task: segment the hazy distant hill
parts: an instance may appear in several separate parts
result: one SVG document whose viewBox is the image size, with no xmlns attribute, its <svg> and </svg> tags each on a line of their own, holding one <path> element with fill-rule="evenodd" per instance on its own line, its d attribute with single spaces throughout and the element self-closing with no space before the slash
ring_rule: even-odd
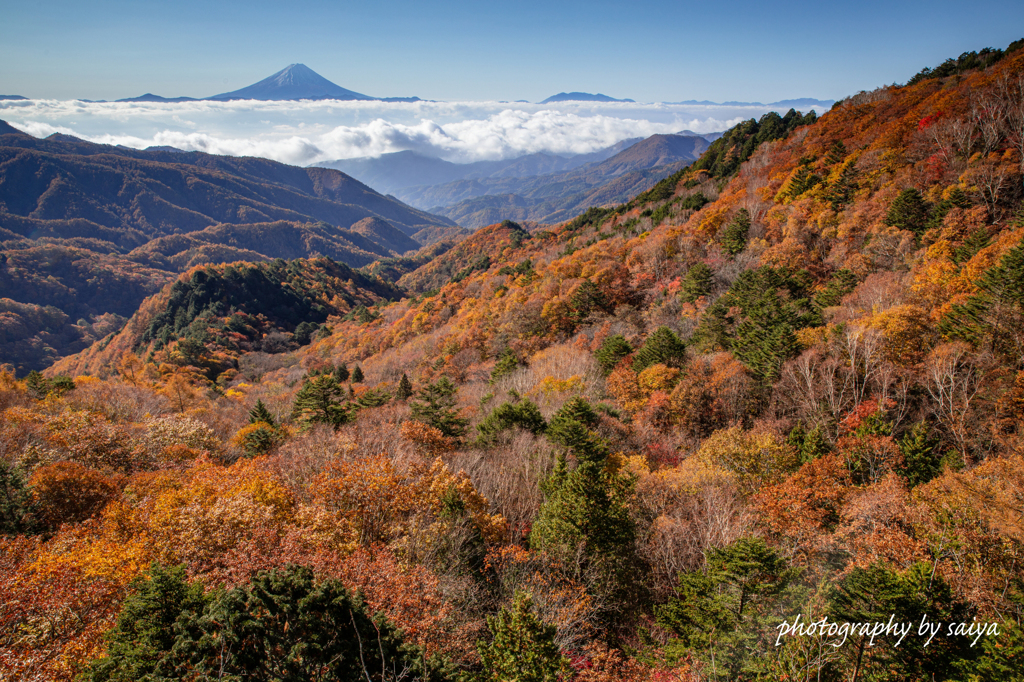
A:
<svg viewBox="0 0 1024 682">
<path fill-rule="evenodd" d="M 827 111 L 834 104 L 835 100 L 821 100 L 813 98 L 798 98 L 796 99 L 782 100 L 766 104 L 759 102 L 731 101 L 723 102 L 715 102 L 707 100 L 688 100 L 676 102 L 666 102 L 666 104 L 714 106 L 745 106 L 768 107 L 780 109 L 788 109 L 792 108 L 805 111 L 811 107 Z"/>
<path fill-rule="evenodd" d="M 303 100 L 348 100 L 419 101 L 419 97 L 394 97 L 376 98 L 346 89 L 330 81 L 303 64 L 291 64 L 280 71 L 256 83 L 240 89 L 204 98 L 179 97 L 169 98 L 149 93 L 136 97 L 115 100 L 121 102 L 183 102 L 205 100 L 221 101 L 240 100 L 282 101 Z M 8 99 L 25 99 L 13 96 Z"/>
<path fill-rule="evenodd" d="M 573 92 L 567 93 L 563 92 L 552 96 L 540 102 L 542 104 L 571 101 L 604 102 L 627 102 L 631 103 L 636 101 L 631 99 L 617 99 L 600 93 L 594 94 L 579 92 Z"/>
<path fill-rule="evenodd" d="M 698 158 L 710 144 L 709 138 L 692 135 L 655 135 L 631 145 L 611 157 L 599 162 L 593 162 L 565 172 L 523 177 L 497 177 L 461 180 L 437 186 L 413 188 L 396 192 L 396 196 L 413 205 L 430 206 L 431 211 L 449 217 L 465 227 L 477 227 L 505 220 L 534 220 L 547 223 L 569 219 L 590 207 L 621 202 L 651 187 L 659 180 Z"/>
<path fill-rule="evenodd" d="M 164 97 L 150 93 L 145 94 L 137 97 L 116 100 L 116 102 L 160 102 L 171 103 L 180 102 L 197 101 L 196 98 L 184 97 L 185 96 L 170 98 Z"/>
<path fill-rule="evenodd" d="M 506 177 L 525 177 L 569 170 L 592 162 L 605 160 L 642 139 L 631 138 L 591 153 L 568 156 L 563 156 L 546 153 L 534 153 L 510 159 L 459 164 L 411 151 L 394 152 L 375 157 L 344 159 L 322 163 L 317 165 L 339 170 L 374 188 L 379 192 L 397 195 L 406 188 L 438 185 L 464 179 L 472 179 Z"/>
</svg>

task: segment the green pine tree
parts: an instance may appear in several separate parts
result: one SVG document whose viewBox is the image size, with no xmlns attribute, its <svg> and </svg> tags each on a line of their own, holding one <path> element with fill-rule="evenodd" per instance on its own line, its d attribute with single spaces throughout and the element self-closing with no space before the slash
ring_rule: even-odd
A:
<svg viewBox="0 0 1024 682">
<path fill-rule="evenodd" d="M 339 384 L 346 382 L 350 377 L 350 373 L 346 363 L 343 362 L 334 369 L 333 373 L 336 380 Z"/>
<path fill-rule="evenodd" d="M 878 563 L 866 568 L 855 567 L 832 589 L 829 598 L 829 618 L 837 622 L 888 622 L 891 617 L 897 622 L 921 623 L 924 617 L 931 623 L 948 623 L 971 622 L 971 609 L 957 598 L 950 587 L 940 575 L 935 573 L 930 563 L 921 562 L 900 573 Z M 877 638 L 871 648 L 869 636 L 856 636 L 843 647 L 852 679 L 905 680 L 960 679 L 949 675 L 956 667 L 973 658 L 978 652 L 971 649 L 969 640 L 963 637 L 946 637 L 944 628 L 925 648 L 927 638 L 907 636 L 897 648 L 895 638 Z"/>
<path fill-rule="evenodd" d="M 855 193 L 859 187 L 859 183 L 857 179 L 858 172 L 854 164 L 850 163 L 843 168 L 838 178 L 827 186 L 825 192 L 825 198 L 829 203 L 832 210 L 837 212 L 841 211 L 853 200 Z"/>
<path fill-rule="evenodd" d="M 944 316 L 939 325 L 939 331 L 946 336 L 960 339 L 975 345 L 985 345 L 1015 365 L 1024 353 L 1024 240 L 1005 253 L 997 265 L 985 271 L 976 281 L 979 292 L 962 304 L 954 304 L 951 311 Z"/>
<path fill-rule="evenodd" d="M 749 212 L 745 209 L 741 208 L 726 226 L 722 230 L 719 235 L 719 241 L 724 251 L 734 257 L 746 247 L 748 234 L 751 224 L 751 218 Z"/>
<path fill-rule="evenodd" d="M 826 165 L 831 166 L 844 161 L 847 155 L 847 150 L 844 143 L 839 139 L 831 144 L 826 154 L 824 161 Z"/>
<path fill-rule="evenodd" d="M 43 529 L 36 515 L 36 510 L 30 491 L 26 486 L 23 478 L 13 466 L 0 460 L 0 536 L 4 536 L 34 533 Z"/>
<path fill-rule="evenodd" d="M 686 346 L 672 330 L 663 325 L 647 338 L 642 346 L 634 356 L 632 368 L 637 374 L 652 365 L 660 363 L 673 367 L 680 367 L 685 363 L 686 353 Z"/>
<path fill-rule="evenodd" d="M 777 624 L 786 605 L 787 590 L 798 575 L 779 554 L 759 538 L 743 537 L 725 547 L 708 549 L 704 568 L 680 574 L 675 596 L 655 610 L 656 623 L 674 635 L 667 649 L 671 658 L 681 658 L 689 652 L 705 663 L 704 670 L 710 680 L 757 679 L 769 654 L 773 651 Z"/>
<path fill-rule="evenodd" d="M 891 205 L 883 221 L 887 225 L 903 230 L 908 230 L 919 236 L 926 228 L 929 216 L 929 208 L 921 194 L 917 189 L 910 188 L 902 191 Z"/>
<path fill-rule="evenodd" d="M 958 187 L 954 187 L 947 194 L 947 198 L 934 205 L 930 213 L 930 216 L 926 224 L 926 229 L 937 229 L 941 227 L 945 218 L 952 209 L 957 208 L 966 209 L 971 207 L 972 203 L 970 199 L 966 193 Z"/>
<path fill-rule="evenodd" d="M 41 400 L 46 397 L 49 392 L 50 388 L 48 380 L 38 371 L 32 369 L 26 377 L 26 387 L 33 397 Z"/>
<path fill-rule="evenodd" d="M 691 267 L 681 281 L 680 298 L 683 302 L 693 303 L 699 298 L 707 296 L 712 291 L 713 274 L 710 267 L 700 261 Z"/>
<path fill-rule="evenodd" d="M 461 417 L 455 407 L 457 403 L 456 398 L 457 389 L 453 382 L 446 376 L 420 389 L 416 396 L 418 400 L 410 402 L 412 419 L 425 423 L 439 430 L 446 436 L 460 438 L 465 435 L 466 430 L 469 420 Z"/>
<path fill-rule="evenodd" d="M 973 682 L 1024 682 L 1024 666 L 1020 665 L 1024 658 L 1024 627 L 1019 623 L 1012 621 L 1005 621 L 1001 624 L 999 637 L 985 635 L 979 643 L 981 650 L 974 672 L 975 677 L 970 677 Z"/>
<path fill-rule="evenodd" d="M 175 641 L 171 653 L 156 670 L 156 679 L 212 680 L 216 679 L 291 682 L 318 680 L 337 682 L 389 682 L 403 677 L 425 679 L 427 673 L 421 653 L 402 642 L 398 632 L 384 620 L 370 617 L 360 597 L 349 592 L 338 579 L 315 580 L 311 568 L 289 565 L 283 568 L 258 573 L 248 584 L 214 594 L 201 613 L 184 612 L 174 625 Z"/>
<path fill-rule="evenodd" d="M 477 646 L 483 667 L 482 682 L 559 682 L 569 673 L 568 662 L 561 654 L 555 640 L 556 627 L 543 623 L 534 613 L 531 600 L 526 594 L 518 592 L 515 596 L 511 609 L 503 609 L 496 617 L 488 617 L 487 622 L 492 638 L 490 642 L 479 642 Z"/>
<path fill-rule="evenodd" d="M 991 243 L 991 238 L 986 228 L 982 227 L 977 230 L 970 235 L 958 246 L 954 250 L 953 260 L 959 265 L 971 259 L 979 252 Z"/>
<path fill-rule="evenodd" d="M 167 679 L 162 674 L 154 675 L 159 667 L 161 673 L 168 674 L 172 666 L 168 660 L 176 640 L 175 625 L 179 618 L 194 619 L 204 611 L 207 601 L 202 585 L 197 582 L 189 584 L 183 566 L 166 567 L 154 562 L 146 575 L 136 578 L 129 587 L 130 593 L 123 603 L 115 626 L 107 636 L 107 649 L 105 655 L 92 663 L 84 678 L 90 682 L 135 682 L 139 680 Z"/>
<path fill-rule="evenodd" d="M 900 473 L 907 481 L 911 488 L 929 481 L 941 473 L 941 455 L 938 451 L 939 439 L 930 436 L 927 422 L 919 421 L 899 442 L 899 446 L 903 459 Z"/>
<path fill-rule="evenodd" d="M 835 306 L 839 305 L 844 297 L 855 289 L 857 285 L 857 279 L 853 272 L 845 268 L 835 272 L 823 290 L 820 291 L 815 297 L 815 302 L 822 308 Z"/>
<path fill-rule="evenodd" d="M 809 297 L 808 288 L 812 280 L 806 271 L 791 272 L 787 270 L 763 266 L 754 270 L 747 270 L 740 274 L 729 290 L 707 309 L 694 335 L 694 343 L 705 350 L 720 348 L 731 351 L 735 357 L 743 363 L 762 386 L 767 386 L 775 379 L 784 361 L 796 354 L 800 348 L 794 333 L 801 328 L 821 325 L 821 312 Z"/>
<path fill-rule="evenodd" d="M 491 411 L 477 426 L 479 433 L 478 442 L 483 445 L 492 445 L 496 443 L 499 434 L 512 428 L 517 427 L 536 435 L 544 432 L 547 425 L 537 405 L 531 401 L 522 399 L 517 401 L 506 402 Z"/>
<path fill-rule="evenodd" d="M 396 394 L 397 399 L 404 401 L 411 397 L 413 393 L 412 385 L 405 372 L 403 374 L 399 382 Z"/>
<path fill-rule="evenodd" d="M 597 311 L 610 312 L 606 298 L 598 286 L 587 278 L 580 285 L 573 294 L 569 302 L 570 318 L 577 324 L 584 324 L 593 312 Z"/>
<path fill-rule="evenodd" d="M 350 421 L 352 415 L 349 407 L 341 404 L 339 399 L 343 393 L 343 389 L 333 374 L 320 374 L 305 379 L 293 403 L 292 418 L 297 421 L 309 424 L 316 423 L 323 423 L 337 427 Z"/>
<path fill-rule="evenodd" d="M 519 368 L 522 364 L 516 355 L 511 350 L 507 349 L 498 359 L 491 373 L 489 383 L 493 384 L 503 377 L 509 375 Z"/>
<path fill-rule="evenodd" d="M 351 383 L 355 384 L 364 383 L 364 375 L 362 370 L 360 366 L 356 365 L 352 372 L 351 377 Z"/>
<path fill-rule="evenodd" d="M 258 399 L 254 407 L 249 411 L 248 415 L 250 424 L 261 422 L 274 426 L 276 423 L 274 418 L 261 399 Z"/>
<path fill-rule="evenodd" d="M 356 400 L 356 405 L 360 408 L 370 408 L 379 407 L 384 405 L 391 401 L 392 395 L 380 387 L 365 390 Z"/>
<path fill-rule="evenodd" d="M 620 361 L 631 353 L 633 349 L 621 334 L 617 334 L 608 337 L 603 341 L 601 346 L 595 353 L 595 358 L 606 376 L 619 364 Z"/>
<path fill-rule="evenodd" d="M 589 572 L 594 576 L 590 588 L 609 604 L 622 604 L 635 586 L 636 557 L 634 551 L 636 528 L 627 506 L 635 481 L 632 477 L 610 470 L 607 465 L 609 451 L 608 444 L 571 415 L 593 414 L 586 402 L 581 400 L 576 404 L 563 409 L 551 419 L 547 433 L 549 440 L 568 449 L 576 457 L 577 465 L 571 470 L 564 454 L 560 456 L 553 472 L 542 486 L 545 498 L 530 534 L 530 542 L 532 546 L 566 562 L 580 571 L 578 578 Z"/>
</svg>

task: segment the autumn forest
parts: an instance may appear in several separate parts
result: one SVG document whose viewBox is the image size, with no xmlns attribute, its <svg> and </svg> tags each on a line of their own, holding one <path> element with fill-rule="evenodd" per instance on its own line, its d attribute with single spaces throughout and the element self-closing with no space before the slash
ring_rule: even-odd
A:
<svg viewBox="0 0 1024 682">
<path fill-rule="evenodd" d="M 33 308 L 2 297 L 0 314 L 60 317 L 66 340 L 33 331 L 32 353 L 0 336 L 0 512 L 0 679 L 25 681 L 292 680 L 504 682 L 690 682 L 720 680 L 1003 681 L 1024 676 L 1024 43 L 965 54 L 898 84 L 851 95 L 825 113 L 781 111 L 731 127 L 695 161 L 624 204 L 596 207 L 555 226 L 505 221 L 468 233 L 373 192 L 398 229 L 339 204 L 336 175 L 285 171 L 288 167 L 199 155 L 128 158 L 125 152 L 56 139 L 46 148 L 12 133 L 4 183 L 36 160 L 67 188 L 90 172 L 107 184 L 102 212 L 75 190 L 47 215 L 4 204 L 0 280 L 33 292 L 59 286 L 38 264 L 58 256 L 84 270 L 74 292 L 97 278 L 132 304 L 88 308 L 108 317 L 77 326 L 49 300 Z M 784 632 L 798 615 L 802 624 L 912 623 L 910 635 L 825 631 Z M 168 210 L 171 167 L 184 178 Z M 131 204 L 118 183 L 146 185 Z M 193 193 L 200 180 L 210 189 L 202 212 Z M 934 638 L 918 634 L 924 623 L 942 624 Z M 295 243 L 276 257 L 273 239 Z"/>
</svg>

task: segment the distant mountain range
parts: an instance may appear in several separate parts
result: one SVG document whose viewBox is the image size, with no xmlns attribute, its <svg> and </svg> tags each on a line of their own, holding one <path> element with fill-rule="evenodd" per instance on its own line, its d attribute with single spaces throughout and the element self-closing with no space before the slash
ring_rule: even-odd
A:
<svg viewBox="0 0 1024 682">
<path fill-rule="evenodd" d="M 822 100 L 811 98 L 799 98 L 797 99 L 783 100 L 766 104 L 759 102 L 746 102 L 738 101 L 716 102 L 705 100 L 690 100 L 675 102 L 665 102 L 665 104 L 686 105 L 723 106 L 747 106 L 770 107 L 781 109 L 787 109 L 792 108 L 801 111 L 805 111 L 813 107 L 827 110 L 834 104 L 836 100 Z"/>
<path fill-rule="evenodd" d="M 687 130 L 674 135 L 655 135 L 646 139 L 632 138 L 591 153 L 565 157 L 541 152 L 507 160 L 457 164 L 409 151 L 386 154 L 380 157 L 340 160 L 321 165 L 341 170 L 365 183 L 406 203 L 451 218 L 464 227 L 476 228 L 506 219 L 525 221 L 554 222 L 570 218 L 592 206 L 623 201 L 647 189 L 660 179 L 695 160 L 721 133 L 701 135 Z"/>
<path fill-rule="evenodd" d="M 631 138 L 591 153 L 565 156 L 541 152 L 510 159 L 459 164 L 411 151 L 394 152 L 375 157 L 366 157 L 325 162 L 317 165 L 340 170 L 383 193 L 398 195 L 411 188 L 434 186 L 466 179 L 475 180 L 490 178 L 527 177 L 570 170 L 589 163 L 602 161 L 638 142 L 643 138 Z"/>
<path fill-rule="evenodd" d="M 625 102 L 632 103 L 636 101 L 632 99 L 616 99 L 600 93 L 594 94 L 579 92 L 573 92 L 567 93 L 563 92 L 552 96 L 540 102 L 540 104 L 573 101 L 598 102 Z"/>
<path fill-rule="evenodd" d="M 216 156 L 197 152 L 147 151 L 95 144 L 58 133 L 39 140 L 0 121 L 0 357 L 18 366 L 19 372 L 45 367 L 60 356 L 78 350 L 111 331 L 147 297 L 183 271 L 200 264 L 326 256 L 353 267 L 396 256 L 442 240 L 460 238 L 468 233 L 448 218 L 432 215 L 383 195 L 335 169 L 294 167 L 265 159 Z"/>
<path fill-rule="evenodd" d="M 473 181 L 465 180 L 429 188 L 413 188 L 395 194 L 411 205 L 431 205 L 431 212 L 449 217 L 464 227 L 474 228 L 504 220 L 531 221 L 554 223 L 570 219 L 591 207 L 621 203 L 650 188 L 660 180 L 696 160 L 718 135 L 706 137 L 693 135 L 653 135 L 634 144 L 602 161 L 589 163 L 568 171 L 519 178 L 487 178 Z"/>
<path fill-rule="evenodd" d="M 321 100 L 370 101 L 420 101 L 419 97 L 372 97 L 346 89 L 330 81 L 303 64 L 291 64 L 284 69 L 254 84 L 237 90 L 203 98 L 179 97 L 169 98 L 149 93 L 137 97 L 115 100 L 119 102 L 168 102 L 249 100 L 272 101 Z"/>
<path fill-rule="evenodd" d="M 268 101 L 325 100 L 410 102 L 421 101 L 419 97 L 374 97 L 346 89 L 330 81 L 303 64 L 295 63 L 256 83 L 240 89 L 203 98 L 181 96 L 175 97 L 165 97 L 148 92 L 140 96 L 115 100 L 119 102 L 166 102 L 253 100 Z M 811 107 L 830 108 L 835 100 L 820 100 L 812 98 L 800 98 L 768 103 L 731 101 L 718 103 L 705 100 L 689 100 L 678 102 L 667 102 L 665 104 L 719 106 L 755 106 L 805 110 Z M 635 103 L 633 99 L 617 99 L 600 93 L 594 94 L 582 92 L 561 92 L 543 100 L 538 104 L 547 104 L 564 102 Z M 0 100 L 23 100 L 28 99 L 18 95 L 0 95 Z M 80 100 L 100 102 L 104 100 Z"/>
</svg>

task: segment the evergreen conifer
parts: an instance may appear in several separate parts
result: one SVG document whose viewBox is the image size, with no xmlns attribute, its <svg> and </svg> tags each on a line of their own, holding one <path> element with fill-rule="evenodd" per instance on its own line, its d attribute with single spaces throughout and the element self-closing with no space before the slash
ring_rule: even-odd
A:
<svg viewBox="0 0 1024 682">
<path fill-rule="evenodd" d="M 661 363 L 671 367 L 680 367 L 685 363 L 686 351 L 686 346 L 672 330 L 663 325 L 647 338 L 642 347 L 635 353 L 632 367 L 634 371 L 638 373 L 652 365 Z"/>
<path fill-rule="evenodd" d="M 461 438 L 465 433 L 469 420 L 461 417 L 455 408 L 457 388 L 448 377 L 443 377 L 437 381 L 421 388 L 417 395 L 418 400 L 410 402 L 412 419 L 425 423 L 439 430 L 445 435 L 450 437 Z"/>
<path fill-rule="evenodd" d="M 404 401 L 411 397 L 413 393 L 412 385 L 405 372 L 403 374 L 399 382 L 396 394 L 397 399 Z"/>
<path fill-rule="evenodd" d="M 631 353 L 633 349 L 622 335 L 616 334 L 606 338 L 602 343 L 601 347 L 595 352 L 595 358 L 601 367 L 605 375 L 609 374 L 619 363 L 620 361 Z"/>
<path fill-rule="evenodd" d="M 569 669 L 567 663 L 555 641 L 556 628 L 543 622 L 534 614 L 530 598 L 525 593 L 517 592 L 510 609 L 504 609 L 496 616 L 487 618 L 487 624 L 492 636 L 491 642 L 478 642 L 478 649 L 484 670 L 482 682 L 556 682 L 563 679 Z"/>
</svg>

